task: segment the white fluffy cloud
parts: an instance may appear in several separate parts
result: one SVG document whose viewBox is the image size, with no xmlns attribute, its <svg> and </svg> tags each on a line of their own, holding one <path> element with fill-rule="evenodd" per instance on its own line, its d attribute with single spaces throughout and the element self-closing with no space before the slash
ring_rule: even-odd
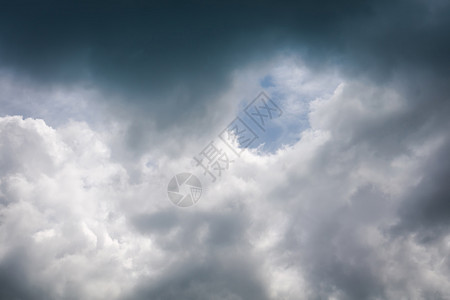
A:
<svg viewBox="0 0 450 300">
<path fill-rule="evenodd" d="M 193 168 L 188 161 L 204 145 L 197 141 L 182 140 L 186 147 L 166 154 L 156 146 L 132 158 L 119 155 L 125 124 L 119 124 L 110 132 L 95 129 L 87 123 L 73 121 L 53 128 L 40 119 L 5 116 L 0 119 L 0 275 L 5 283 L 1 296 L 28 299 L 141 299 L 319 299 L 444 299 L 450 297 L 450 267 L 445 258 L 450 254 L 450 238 L 447 231 L 428 242 L 417 239 L 418 229 L 405 230 L 401 207 L 409 201 L 418 202 L 427 200 L 410 200 L 411 192 L 423 187 L 425 177 L 435 173 L 434 158 L 450 143 L 443 131 L 417 135 L 414 131 L 402 130 L 388 132 L 386 125 L 405 118 L 409 111 L 407 100 L 392 86 L 378 86 L 362 80 L 346 81 L 335 75 L 315 74 L 288 61 L 274 69 L 269 68 L 274 84 L 269 90 L 283 101 L 287 123 L 303 116 L 308 122 L 294 133 L 299 139 L 278 148 L 273 154 L 247 149 L 218 183 L 208 185 L 199 204 L 188 209 L 178 209 L 166 199 L 165 188 L 171 175 Z M 245 94 L 252 90 L 239 79 L 253 80 L 259 75 L 244 71 L 236 73 L 234 88 L 224 96 L 224 101 L 241 91 Z M 177 147 L 169 136 L 159 133 L 161 148 Z M 299 85 L 306 99 L 298 106 Z M 219 121 L 233 113 L 231 108 L 225 115 L 210 118 Z M 218 125 L 201 134 L 206 135 Z"/>
<path fill-rule="evenodd" d="M 1 151 L 1 214 L 2 218 L 1 233 L 1 253 L 3 262 L 13 258 L 13 262 L 19 264 L 25 278 L 17 278 L 30 289 L 38 288 L 55 298 L 64 298 L 69 294 L 77 298 L 103 299 L 105 297 L 115 298 L 132 283 L 135 277 L 144 270 L 134 267 L 136 255 L 151 248 L 151 241 L 142 240 L 126 230 L 126 221 L 120 210 L 121 197 L 126 197 L 127 175 L 123 168 L 110 160 L 110 150 L 100 137 L 84 123 L 72 123 L 56 130 L 48 126 L 41 120 L 27 119 L 17 116 L 7 116 L 0 119 Z M 8 290 L 3 292 L 8 295 Z"/>
</svg>

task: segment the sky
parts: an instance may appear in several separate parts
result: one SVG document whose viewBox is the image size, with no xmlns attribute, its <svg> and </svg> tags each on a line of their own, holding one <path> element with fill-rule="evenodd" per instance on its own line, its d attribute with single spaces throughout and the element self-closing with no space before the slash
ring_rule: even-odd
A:
<svg viewBox="0 0 450 300">
<path fill-rule="evenodd" d="M 273 1 L 49 1 L 2 1 L 0 12 L 0 299 L 16 300 L 41 299 L 263 300 L 450 299 L 450 117 L 450 4 L 447 0 Z M 243 127 L 253 140 L 239 135 Z"/>
</svg>

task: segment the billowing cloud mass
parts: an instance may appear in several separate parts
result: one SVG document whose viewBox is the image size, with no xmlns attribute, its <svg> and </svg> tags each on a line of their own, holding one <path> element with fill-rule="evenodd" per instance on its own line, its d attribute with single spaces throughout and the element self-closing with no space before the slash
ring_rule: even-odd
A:
<svg viewBox="0 0 450 300">
<path fill-rule="evenodd" d="M 449 5 L 445 0 L 377 1 L 218 2 L 100 1 L 87 2 L 25 1 L 3 4 L 0 13 L 0 299 L 194 299 L 198 300 L 265 299 L 450 299 L 450 159 L 450 124 Z M 215 182 L 191 161 L 237 116 L 244 117 L 243 108 L 263 89 L 284 112 L 266 133 L 253 126 L 260 139 L 244 151 Z M 168 200 L 167 185 L 175 173 L 194 172 L 204 187 L 198 204 L 182 209 Z"/>
</svg>

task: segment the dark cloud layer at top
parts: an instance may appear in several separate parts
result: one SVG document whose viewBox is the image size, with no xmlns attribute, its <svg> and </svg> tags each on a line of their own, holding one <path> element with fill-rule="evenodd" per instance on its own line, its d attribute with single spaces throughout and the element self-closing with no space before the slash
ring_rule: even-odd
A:
<svg viewBox="0 0 450 300">
<path fill-rule="evenodd" d="M 230 72 L 238 67 L 265 59 L 283 49 L 300 50 L 312 66 L 319 67 L 331 62 L 358 76 L 362 72 L 382 80 L 399 67 L 416 67 L 437 70 L 448 76 L 448 52 L 450 45 L 447 33 L 449 26 L 447 5 L 438 1 L 375 1 L 302 1 L 279 3 L 264 1 L 242 3 L 237 1 L 217 2 L 196 1 L 189 3 L 182 2 L 100 1 L 74 3 L 53 1 L 39 2 L 20 1 L 3 4 L 0 14 L 0 65 L 42 83 L 72 83 L 82 81 L 92 84 L 112 96 L 122 99 L 160 121 L 175 113 L 189 116 L 189 107 L 193 112 L 204 108 L 203 103 L 214 100 L 214 96 L 227 86 Z"/>
</svg>

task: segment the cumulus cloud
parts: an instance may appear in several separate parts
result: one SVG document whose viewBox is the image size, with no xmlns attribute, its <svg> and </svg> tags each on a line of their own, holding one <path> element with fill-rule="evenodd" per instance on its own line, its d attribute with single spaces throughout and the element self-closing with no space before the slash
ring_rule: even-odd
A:
<svg viewBox="0 0 450 300">
<path fill-rule="evenodd" d="M 448 139 L 443 129 L 430 135 L 418 134 L 415 129 L 393 128 L 406 136 L 390 148 L 390 134 L 370 134 L 408 113 L 408 100 L 393 87 L 375 85 L 365 80 L 350 81 L 337 78 L 340 84 L 330 83 L 332 91 L 312 96 L 296 114 L 306 115 L 308 127 L 302 129 L 298 140 L 280 147 L 273 153 L 248 148 L 218 183 L 207 185 L 200 203 L 191 210 L 179 210 L 166 199 L 164 188 L 170 176 L 182 168 L 192 168 L 187 162 L 199 143 L 185 149 L 177 160 L 161 152 L 147 153 L 143 158 L 152 158 L 152 164 L 140 159 L 134 162 L 134 172 L 140 173 L 138 181 L 122 160 L 111 155 L 116 138 L 114 133 L 93 130 L 87 123 L 73 121 L 55 128 L 49 127 L 43 120 L 6 116 L 1 119 L 2 263 L 3 297 L 42 298 L 77 298 L 172 299 L 182 297 L 190 299 L 288 299 L 332 297 L 339 299 L 384 298 L 447 298 L 450 290 L 448 283 L 449 267 L 445 259 L 450 249 L 445 220 L 445 188 L 431 180 L 447 169 L 436 161 L 447 151 Z M 284 88 L 287 109 L 296 91 Z M 288 75 L 274 72 L 274 82 Z M 289 70 L 289 74 L 297 74 L 302 70 Z M 419 128 L 428 126 L 426 120 Z"/>
<path fill-rule="evenodd" d="M 448 4 L 443 1 L 303 1 L 296 3 L 202 3 L 182 4 L 134 1 L 131 5 L 121 1 L 80 3 L 46 1 L 38 5 L 26 0 L 4 5 L 0 13 L 0 299 L 438 299 L 450 299 L 450 243 L 448 174 L 450 91 L 448 68 Z M 214 184 L 191 160 L 235 118 L 263 87 L 283 111 L 282 117 L 273 121 L 273 131 L 258 131 L 258 142 L 239 156 Z M 167 199 L 167 185 L 173 174 L 191 171 L 202 180 L 203 192 L 199 204 L 182 210 Z"/>
</svg>

